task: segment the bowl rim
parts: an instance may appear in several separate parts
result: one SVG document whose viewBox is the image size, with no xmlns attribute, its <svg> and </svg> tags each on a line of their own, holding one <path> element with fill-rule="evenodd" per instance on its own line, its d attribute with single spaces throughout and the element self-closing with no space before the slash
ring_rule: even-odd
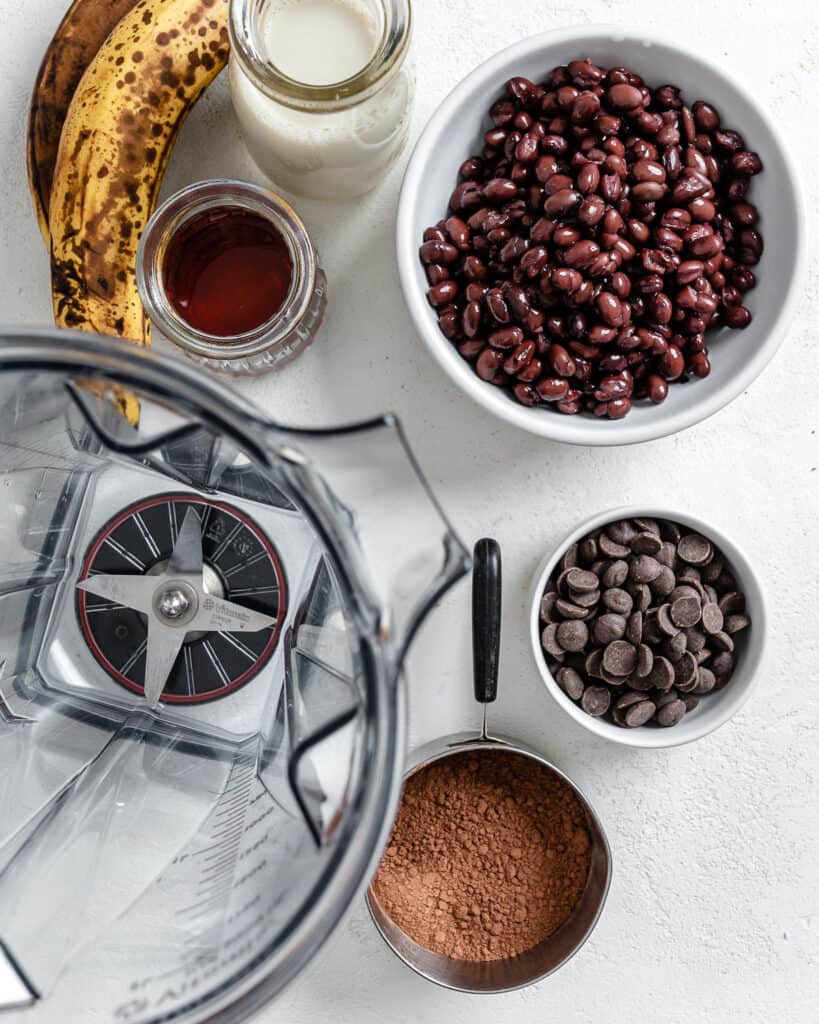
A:
<svg viewBox="0 0 819 1024">
<path fill-rule="evenodd" d="M 725 725 L 747 702 L 758 683 L 767 643 L 768 610 L 764 586 L 746 553 L 718 527 L 691 513 L 654 504 L 646 506 L 628 505 L 604 510 L 589 517 L 575 527 L 539 564 L 535 572 L 528 596 L 529 634 L 531 649 L 538 671 L 549 693 L 562 710 L 588 731 L 611 742 L 638 749 L 660 749 L 681 746 L 701 739 Z M 674 728 L 642 729 L 624 729 L 603 719 L 588 715 L 564 693 L 549 670 L 541 649 L 540 603 L 545 585 L 556 564 L 570 546 L 590 531 L 618 519 L 645 517 L 671 520 L 698 532 L 708 538 L 726 556 L 744 592 L 752 591 L 755 611 L 751 629 L 756 631 L 758 654 L 753 664 L 742 666 L 743 685 L 722 690 L 714 709 L 721 709 L 710 721 L 705 721 L 680 733 Z"/>
<path fill-rule="evenodd" d="M 777 352 L 794 318 L 806 271 L 807 223 L 806 202 L 795 160 L 775 121 L 740 79 L 720 65 L 666 35 L 629 26 L 594 24 L 545 31 L 515 42 L 481 62 L 448 93 L 424 127 L 414 147 L 402 181 L 396 220 L 396 249 L 399 277 L 405 301 L 414 325 L 433 357 L 449 379 L 491 414 L 530 433 L 553 441 L 597 447 L 628 445 L 653 440 L 682 431 L 708 418 L 733 401 L 755 380 Z M 415 233 L 416 207 L 423 188 L 424 169 L 434 156 L 434 148 L 458 106 L 476 90 L 495 77 L 501 83 L 504 65 L 513 59 L 522 61 L 547 46 L 566 44 L 582 46 L 583 41 L 605 35 L 616 41 L 665 47 L 722 79 L 758 115 L 782 159 L 786 173 L 782 186 L 791 194 L 796 210 L 793 272 L 771 328 L 748 360 L 711 395 L 683 405 L 677 411 L 658 418 L 619 420 L 611 434 L 594 429 L 594 421 L 573 416 L 544 415 L 544 411 L 522 407 L 477 377 L 439 330 L 430 313 L 428 303 L 416 280 L 420 240 Z"/>
</svg>

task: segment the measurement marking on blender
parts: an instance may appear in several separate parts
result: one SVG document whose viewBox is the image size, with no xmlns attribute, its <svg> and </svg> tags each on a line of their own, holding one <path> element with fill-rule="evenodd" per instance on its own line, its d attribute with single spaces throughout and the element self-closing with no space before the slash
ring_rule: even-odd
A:
<svg viewBox="0 0 819 1024">
<path fill-rule="evenodd" d="M 224 577 L 230 577 L 239 572 L 254 565 L 265 558 L 269 557 L 267 552 L 263 550 L 245 561 L 234 566 L 224 572 Z"/>
<path fill-rule="evenodd" d="M 126 607 L 125 605 L 109 602 L 91 605 L 86 604 L 86 614 L 92 614 L 100 612 L 108 612 L 122 610 Z"/>
<path fill-rule="evenodd" d="M 133 516 L 133 520 L 136 525 L 152 556 L 157 559 L 161 558 L 161 553 L 155 541 L 153 536 L 148 529 L 140 513 L 136 511 Z"/>
<path fill-rule="evenodd" d="M 128 659 L 121 667 L 119 671 L 124 675 L 127 675 L 128 673 L 134 666 L 142 655 L 146 652 L 147 646 L 147 639 L 141 642 Z"/>
<path fill-rule="evenodd" d="M 184 666 L 185 672 L 187 692 L 190 697 L 195 693 L 194 685 L 192 657 L 192 653 L 189 645 L 184 645 L 183 650 Z"/>
<path fill-rule="evenodd" d="M 176 509 L 176 504 L 170 501 L 167 505 L 169 521 L 170 538 L 172 546 L 175 546 L 178 535 L 178 523 Z"/>
<path fill-rule="evenodd" d="M 104 543 L 111 547 L 114 551 L 140 571 L 144 573 L 146 569 L 145 564 L 135 555 L 129 551 L 124 546 L 108 534 L 104 539 Z"/>
<path fill-rule="evenodd" d="M 231 679 L 226 671 L 223 664 L 215 652 L 209 640 L 204 640 L 202 645 L 205 652 L 216 670 L 224 686 L 230 685 Z"/>
<path fill-rule="evenodd" d="M 217 563 L 228 547 L 244 527 L 241 523 L 238 523 L 223 539 L 211 556 L 209 561 Z"/>
<path fill-rule="evenodd" d="M 220 631 L 216 634 L 220 636 L 246 657 L 249 661 L 254 662 L 258 656 L 252 650 L 228 632 Z"/>
<path fill-rule="evenodd" d="M 272 594 L 279 594 L 279 588 L 276 584 L 262 587 L 251 587 L 235 589 L 231 590 L 231 597 L 234 598 L 245 596 L 254 596 Z"/>
</svg>

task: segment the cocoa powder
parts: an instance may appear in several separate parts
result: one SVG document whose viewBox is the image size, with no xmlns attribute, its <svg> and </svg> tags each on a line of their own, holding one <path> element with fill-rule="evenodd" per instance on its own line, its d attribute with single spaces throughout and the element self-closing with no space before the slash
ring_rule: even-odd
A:
<svg viewBox="0 0 819 1024">
<path fill-rule="evenodd" d="M 473 961 L 493 961 L 521 954 L 552 934 L 568 919 L 583 893 L 590 869 L 591 847 L 585 811 L 569 785 L 534 759 L 519 754 L 490 749 L 455 754 L 428 765 L 408 778 L 394 830 L 373 883 L 373 894 L 391 919 L 420 946 L 452 958 Z"/>
</svg>

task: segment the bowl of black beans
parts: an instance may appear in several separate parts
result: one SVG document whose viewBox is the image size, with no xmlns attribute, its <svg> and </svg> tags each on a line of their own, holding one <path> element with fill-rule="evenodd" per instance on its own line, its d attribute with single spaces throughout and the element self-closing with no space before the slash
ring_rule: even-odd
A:
<svg viewBox="0 0 819 1024">
<path fill-rule="evenodd" d="M 721 531 L 689 515 L 665 510 L 625 508 L 601 513 L 580 526 L 537 570 L 531 592 L 530 633 L 535 659 L 551 695 L 575 720 L 598 735 L 626 745 L 653 748 L 679 745 L 703 737 L 729 720 L 748 699 L 762 658 L 766 627 L 765 603 L 759 581 L 747 557 Z"/>
<path fill-rule="evenodd" d="M 774 354 L 794 313 L 804 268 L 805 220 L 797 175 L 773 117 L 763 111 L 751 94 L 706 57 L 645 35 L 612 29 L 574 28 L 532 37 L 506 49 L 467 75 L 432 116 L 410 160 L 398 208 L 397 245 L 401 282 L 412 318 L 440 368 L 485 409 L 537 435 L 577 444 L 631 444 L 679 431 L 711 415 L 746 389 Z"/>
</svg>

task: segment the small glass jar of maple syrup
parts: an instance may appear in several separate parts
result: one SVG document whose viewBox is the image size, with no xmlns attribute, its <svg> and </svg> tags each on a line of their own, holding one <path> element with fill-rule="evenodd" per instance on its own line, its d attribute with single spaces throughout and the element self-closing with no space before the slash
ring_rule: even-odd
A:
<svg viewBox="0 0 819 1024">
<path fill-rule="evenodd" d="M 198 364 L 230 375 L 255 375 L 277 369 L 296 358 L 315 338 L 326 307 L 326 279 L 304 225 L 291 206 L 275 193 L 254 184 L 232 180 L 211 180 L 194 184 L 173 195 L 153 214 L 144 231 L 137 256 L 137 281 L 143 304 L 154 326 Z"/>
</svg>

